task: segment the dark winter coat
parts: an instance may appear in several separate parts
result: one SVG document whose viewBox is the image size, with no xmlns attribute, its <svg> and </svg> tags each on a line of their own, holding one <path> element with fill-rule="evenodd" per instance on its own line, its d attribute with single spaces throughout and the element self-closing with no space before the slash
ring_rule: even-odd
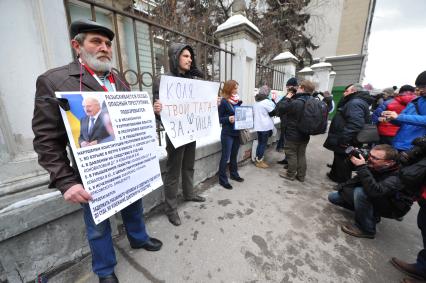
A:
<svg viewBox="0 0 426 283">
<path fill-rule="evenodd" d="M 297 126 L 302 115 L 304 111 L 304 100 L 306 101 L 310 97 L 310 93 L 296 93 L 291 99 L 287 98 L 283 98 L 279 103 L 278 110 L 280 116 L 285 114 L 286 116 L 285 139 L 289 141 L 298 142 L 309 142 L 310 136 L 299 131 Z"/>
<path fill-rule="evenodd" d="M 281 133 L 283 133 L 285 132 L 285 128 L 287 124 L 287 117 L 286 113 L 281 113 L 281 115 L 279 111 L 280 105 L 280 104 L 284 102 L 285 100 L 285 98 L 282 98 L 276 105 L 276 107 L 274 111 L 279 117 L 280 119 L 280 127 Z"/>
<path fill-rule="evenodd" d="M 372 203 L 376 213 L 381 216 L 391 218 L 397 218 L 406 214 L 409 210 L 413 202 L 413 197 L 404 191 L 398 173 L 398 167 L 396 166 L 383 171 L 378 172 L 365 165 L 357 167 L 356 171 L 357 175 L 344 183 L 339 184 L 339 190 L 345 200 L 353 204 L 353 188 L 361 186 L 371 202 Z"/>
<path fill-rule="evenodd" d="M 324 144 L 324 147 L 337 153 L 344 153 L 344 149 L 349 145 L 357 145 L 355 142 L 355 138 L 358 133 L 363 127 L 365 123 L 371 123 L 371 117 L 369 108 L 374 99 L 369 93 L 370 92 L 360 91 L 351 94 L 341 99 L 338 104 L 336 114 L 332 120 L 329 130 L 327 138 Z"/>
<path fill-rule="evenodd" d="M 225 98 L 222 98 L 221 102 L 218 108 L 219 120 L 222 126 L 222 131 L 221 133 L 226 135 L 233 136 L 238 136 L 239 134 L 239 130 L 235 130 L 234 127 L 234 123 L 229 122 L 229 117 L 235 115 L 234 106 L 231 105 Z M 242 101 L 239 101 L 236 106 L 242 105 Z"/>
<path fill-rule="evenodd" d="M 406 191 L 412 194 L 418 198 L 425 198 L 422 195 L 423 191 L 422 189 L 426 184 L 426 157 L 424 157 L 413 164 L 406 166 L 401 169 L 399 174 L 401 181 L 404 186 Z"/>
</svg>

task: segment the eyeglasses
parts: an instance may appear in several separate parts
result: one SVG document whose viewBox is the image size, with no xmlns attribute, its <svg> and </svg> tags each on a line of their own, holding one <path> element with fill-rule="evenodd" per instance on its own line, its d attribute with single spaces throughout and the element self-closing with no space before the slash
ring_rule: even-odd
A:
<svg viewBox="0 0 426 283">
<path fill-rule="evenodd" d="M 379 158 L 371 154 L 369 154 L 369 158 L 370 158 L 377 161 L 378 160 L 387 160 L 384 158 Z"/>
<path fill-rule="evenodd" d="M 426 86 L 419 86 L 421 87 L 416 87 L 415 89 L 415 93 L 416 92 L 426 91 Z"/>
</svg>

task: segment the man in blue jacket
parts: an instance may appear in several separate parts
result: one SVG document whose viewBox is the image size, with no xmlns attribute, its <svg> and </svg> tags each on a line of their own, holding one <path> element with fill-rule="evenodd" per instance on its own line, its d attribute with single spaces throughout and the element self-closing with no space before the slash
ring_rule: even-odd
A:
<svg viewBox="0 0 426 283">
<path fill-rule="evenodd" d="M 410 103 L 407 106 L 399 115 L 393 111 L 383 111 L 382 116 L 393 123 L 401 126 L 393 140 L 393 147 L 400 151 L 405 151 L 412 148 L 412 142 L 415 138 L 426 135 L 426 71 L 424 71 L 419 74 L 415 82 L 416 88 L 416 93 L 420 97 L 415 99 Z"/>
</svg>

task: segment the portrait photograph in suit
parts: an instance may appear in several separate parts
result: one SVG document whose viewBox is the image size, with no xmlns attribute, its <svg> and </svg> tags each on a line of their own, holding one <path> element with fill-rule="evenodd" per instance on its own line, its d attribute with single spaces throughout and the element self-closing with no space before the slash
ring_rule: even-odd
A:
<svg viewBox="0 0 426 283">
<path fill-rule="evenodd" d="M 67 111 L 67 117 L 69 121 L 73 136 L 76 148 L 83 148 L 116 140 L 115 137 L 114 131 L 109 113 L 104 101 L 104 97 L 99 95 L 93 95 L 67 94 L 62 96 L 62 97 L 67 99 L 70 106 L 70 111 Z"/>
</svg>

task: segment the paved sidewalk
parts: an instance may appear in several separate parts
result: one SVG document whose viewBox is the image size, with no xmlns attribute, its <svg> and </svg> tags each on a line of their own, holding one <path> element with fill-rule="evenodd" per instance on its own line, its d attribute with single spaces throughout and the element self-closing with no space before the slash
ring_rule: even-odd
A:
<svg viewBox="0 0 426 283">
<path fill-rule="evenodd" d="M 282 154 L 269 149 L 265 159 L 273 166 L 268 169 L 258 169 L 250 161 L 240 167 L 240 174 L 246 181 L 242 183 L 232 182 L 234 190 L 224 190 L 214 179 L 201 186 L 208 187 L 201 193 L 209 200 L 205 203 L 181 203 L 179 210 L 183 223 L 179 228 L 171 225 L 163 214 L 156 214 L 147 219 L 147 225 L 150 235 L 163 240 L 163 248 L 158 253 L 131 249 L 126 238 L 118 239 L 116 245 L 118 262 L 116 273 L 121 282 L 310 282 L 399 282 L 404 276 L 387 262 L 393 256 L 412 262 L 421 247 L 420 231 L 416 227 L 417 204 L 401 222 L 384 218 L 378 226 L 376 239 L 357 239 L 341 232 L 339 223 L 352 222 L 352 214 L 328 203 L 327 196 L 333 185 L 325 176 L 328 169 L 325 164 L 331 162 L 333 154 L 321 147 L 325 136 L 312 137 L 308 147 L 308 174 L 305 182 L 289 181 L 279 177 L 278 172 L 281 166 L 275 163 L 282 158 Z M 98 282 L 90 269 L 90 256 L 77 265 L 53 278 L 50 282 Z"/>
</svg>

